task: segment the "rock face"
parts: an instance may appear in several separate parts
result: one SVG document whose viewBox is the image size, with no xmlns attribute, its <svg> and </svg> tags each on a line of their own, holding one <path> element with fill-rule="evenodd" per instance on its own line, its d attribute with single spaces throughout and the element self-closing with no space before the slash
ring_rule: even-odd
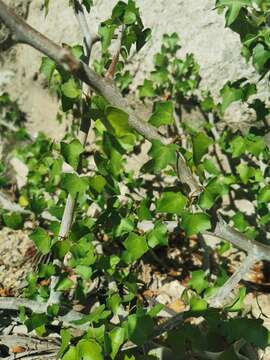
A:
<svg viewBox="0 0 270 360">
<path fill-rule="evenodd" d="M 192 52 L 201 67 L 202 83 L 201 88 L 210 88 L 214 95 L 218 96 L 219 90 L 227 80 L 233 80 L 243 77 L 254 77 L 252 68 L 245 64 L 240 54 L 241 45 L 237 35 L 230 30 L 224 28 L 224 17 L 214 10 L 215 0 L 177 0 L 173 1 L 161 0 L 154 1 L 150 0 L 137 0 L 145 25 L 153 29 L 153 35 L 151 41 L 133 58 L 131 66 L 136 69 L 135 84 L 141 83 L 152 67 L 153 55 L 159 50 L 163 34 L 177 32 L 181 38 L 182 46 L 181 53 Z M 49 94 L 37 73 L 40 65 L 41 54 L 26 45 L 17 45 L 15 50 L 2 52 L 1 57 L 3 63 L 0 70 L 0 89 L 9 91 L 14 98 L 18 98 L 23 111 L 27 113 L 29 120 L 29 126 L 32 131 L 43 130 L 57 139 L 63 130 L 64 132 L 65 122 L 61 125 L 55 121 L 57 113 L 57 100 Z M 74 44 L 80 42 L 81 37 L 80 32 L 72 11 L 67 5 L 67 0 L 51 0 L 49 15 L 45 19 L 42 7 L 43 0 L 29 1 L 22 1 L 8 1 L 11 5 L 15 3 L 21 5 L 27 6 L 27 21 L 38 30 L 58 43 L 65 43 Z M 92 31 L 97 31 L 99 22 L 109 16 L 116 0 L 94 0 L 95 5 L 89 17 L 89 24 Z M 238 108 L 233 111 L 234 117 L 231 121 L 238 121 L 244 112 Z M 93 56 L 98 52 L 98 45 L 96 45 Z"/>
</svg>

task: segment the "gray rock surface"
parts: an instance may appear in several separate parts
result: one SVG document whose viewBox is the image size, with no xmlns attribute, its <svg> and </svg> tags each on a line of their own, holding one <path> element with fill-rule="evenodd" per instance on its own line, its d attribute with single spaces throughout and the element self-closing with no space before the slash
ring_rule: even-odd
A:
<svg viewBox="0 0 270 360">
<path fill-rule="evenodd" d="M 152 67 L 153 55 L 159 50 L 163 34 L 177 32 L 181 38 L 182 46 L 181 53 L 192 52 L 201 67 L 202 83 L 201 88 L 209 88 L 217 98 L 220 89 L 227 80 L 234 80 L 244 76 L 254 78 L 254 73 L 251 67 L 245 64 L 240 54 L 241 45 L 238 36 L 229 29 L 224 29 L 224 16 L 218 15 L 214 8 L 215 0 L 177 0 L 173 1 L 163 0 L 137 0 L 145 25 L 153 28 L 153 35 L 149 44 L 138 54 L 133 58 L 131 67 L 136 70 L 135 84 L 141 83 Z M 42 77 L 37 75 L 41 59 L 41 54 L 26 45 L 17 45 L 16 49 L 2 54 L 3 64 L 0 70 L 0 88 L 10 91 L 13 97 L 18 98 L 23 110 L 27 113 L 29 120 L 28 126 L 35 132 L 41 129 L 57 139 L 64 130 L 67 123 L 58 124 L 55 120 L 57 113 L 57 103 L 56 98 L 49 94 L 42 81 Z M 80 32 L 72 11 L 67 5 L 67 0 L 51 0 L 49 15 L 45 18 L 41 0 L 31 0 L 28 10 L 28 22 L 38 30 L 58 43 L 67 43 L 72 44 L 80 42 L 81 37 Z M 116 0 L 94 0 L 95 6 L 89 18 L 89 25 L 93 31 L 97 31 L 99 22 L 109 16 Z M 229 115 L 231 122 L 239 122 L 247 110 L 238 104 Z M 96 45 L 93 56 L 99 52 Z M 16 3 L 29 3 L 24 0 Z"/>
</svg>

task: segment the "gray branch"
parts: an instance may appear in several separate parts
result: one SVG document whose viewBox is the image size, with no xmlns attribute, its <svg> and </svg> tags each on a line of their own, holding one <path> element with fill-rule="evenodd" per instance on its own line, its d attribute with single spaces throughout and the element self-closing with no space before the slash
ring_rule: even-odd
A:
<svg viewBox="0 0 270 360">
<path fill-rule="evenodd" d="M 33 28 L 6 6 L 2 0 L 0 0 L 0 19 L 12 32 L 14 40 L 18 43 L 25 43 L 38 50 L 55 61 L 58 65 L 63 67 L 79 79 L 91 87 L 95 91 L 103 96 L 111 105 L 120 109 L 129 115 L 129 125 L 148 140 L 152 140 L 156 139 L 167 145 L 169 141 L 158 133 L 154 127 L 140 119 L 130 107 L 126 99 L 125 99 L 112 81 L 103 78 L 97 74 L 84 63 L 74 57 L 68 49 L 62 48 Z"/>
</svg>

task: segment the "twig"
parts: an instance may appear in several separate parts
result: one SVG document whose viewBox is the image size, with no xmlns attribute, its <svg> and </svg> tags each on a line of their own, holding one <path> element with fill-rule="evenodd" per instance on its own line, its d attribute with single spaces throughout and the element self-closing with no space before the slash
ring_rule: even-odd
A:
<svg viewBox="0 0 270 360">
<path fill-rule="evenodd" d="M 209 303 L 214 307 L 219 307 L 224 305 L 224 302 L 246 274 L 248 273 L 252 265 L 256 262 L 260 260 L 259 254 L 258 254 L 256 246 L 252 248 L 252 249 L 248 254 L 246 258 L 237 270 L 226 282 L 217 292 L 217 293 L 210 298 L 209 299 Z"/>
<path fill-rule="evenodd" d="M 31 215 L 32 213 L 31 211 L 27 210 L 26 210 L 19 205 L 9 200 L 4 194 L 0 192 L 0 202 L 1 208 L 11 212 L 15 212 L 23 214 Z"/>
<path fill-rule="evenodd" d="M 122 44 L 122 40 L 124 31 L 124 26 L 122 26 L 119 34 L 117 48 L 116 52 L 112 59 L 112 61 L 108 69 L 105 77 L 111 80 L 113 79 L 116 71 L 116 67 L 119 60 L 120 53 Z"/>
<path fill-rule="evenodd" d="M 86 51 L 86 64 L 89 64 L 92 49 L 94 42 L 94 38 L 90 31 L 85 14 L 84 10 L 82 6 L 78 0 L 74 0 L 75 15 L 76 17 L 83 35 L 84 46 Z"/>
<path fill-rule="evenodd" d="M 78 21 L 83 37 L 87 63 L 89 66 L 90 57 L 93 44 L 93 41 L 87 22 L 83 7 L 81 5 L 77 0 L 75 0 L 75 15 Z M 69 193 L 68 195 L 63 215 L 60 226 L 59 234 L 59 238 L 63 239 L 67 237 L 70 231 L 74 217 L 74 213 L 77 201 L 77 195 L 73 198 Z M 84 114 L 83 104 L 81 105 L 82 111 L 82 115 L 81 124 L 78 136 L 78 140 L 82 143 L 83 148 L 85 148 L 90 127 L 91 119 L 86 117 Z M 55 290 L 57 284 L 59 280 L 59 276 L 54 276 L 51 278 L 50 291 L 50 296 L 47 304 L 54 304 L 60 302 L 61 293 Z M 56 259 L 52 262 L 61 268 L 61 262 Z M 81 173 L 81 160 L 76 170 L 79 173 Z"/>
<path fill-rule="evenodd" d="M 29 360 L 37 360 L 41 358 L 42 355 L 42 359 L 56 358 L 56 355 L 59 349 L 59 346 L 56 350 L 56 348 L 53 348 L 45 350 L 35 350 L 23 352 L 18 354 L 14 354 L 6 358 L 6 360 L 24 359 Z"/>
<path fill-rule="evenodd" d="M 18 311 L 22 306 L 36 313 L 46 313 L 48 305 L 47 301 L 43 303 L 36 301 L 30 300 L 22 298 L 2 297 L 0 300 L 0 310 L 11 310 Z M 87 324 L 81 325 L 77 325 L 73 324 L 74 321 L 81 320 L 85 316 L 81 313 L 73 310 L 71 310 L 64 306 L 60 306 L 60 313 L 57 317 L 59 321 L 69 324 L 70 326 L 82 329 L 87 329 Z"/>
</svg>

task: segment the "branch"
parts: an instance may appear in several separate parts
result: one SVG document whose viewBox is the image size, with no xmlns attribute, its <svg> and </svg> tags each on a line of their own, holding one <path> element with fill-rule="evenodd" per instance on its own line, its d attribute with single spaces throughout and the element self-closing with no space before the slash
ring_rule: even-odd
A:
<svg viewBox="0 0 270 360">
<path fill-rule="evenodd" d="M 24 43 L 30 45 L 55 61 L 58 65 L 63 67 L 68 71 L 69 71 L 76 77 L 87 84 L 94 90 L 102 95 L 111 105 L 120 109 L 127 113 L 129 116 L 129 125 L 148 140 L 160 140 L 162 143 L 167 144 L 168 140 L 159 134 L 154 127 L 138 118 L 135 112 L 130 108 L 126 99 L 122 97 L 121 93 L 117 88 L 112 81 L 103 78 L 97 74 L 84 63 L 74 57 L 68 49 L 62 48 L 30 26 L 20 17 L 13 12 L 0 0 L 0 18 L 5 25 L 12 31 L 14 40 L 19 43 Z"/>
<path fill-rule="evenodd" d="M 10 310 L 19 311 L 22 306 L 36 313 L 46 313 L 48 306 L 48 302 L 41 303 L 41 302 L 20 298 L 6 297 L 2 297 L 0 300 L 0 310 Z M 81 313 L 73 310 L 71 310 L 64 306 L 60 306 L 60 313 L 57 317 L 59 321 L 66 323 L 73 327 L 79 328 L 83 330 L 87 329 L 87 324 L 77 325 L 73 324 L 74 321 L 80 320 L 85 316 Z"/>
<path fill-rule="evenodd" d="M 118 40 L 117 48 L 116 52 L 112 59 L 112 61 L 108 69 L 106 74 L 106 78 L 113 80 L 116 70 L 117 63 L 118 63 L 121 50 L 122 42 L 124 31 L 124 26 L 121 27 Z"/>
<path fill-rule="evenodd" d="M 254 247 L 249 253 L 245 260 L 243 262 L 238 269 L 226 282 L 217 292 L 216 294 L 211 297 L 210 296 L 209 302 L 211 306 L 216 307 L 223 306 L 224 302 L 239 283 L 249 271 L 252 266 L 254 263 L 259 261 L 260 259 L 259 255 L 258 255 L 256 247 Z"/>
<path fill-rule="evenodd" d="M 27 210 L 26 210 L 19 205 L 15 203 L 14 203 L 7 198 L 4 194 L 0 192 L 0 202 L 1 208 L 11 212 L 16 212 L 18 213 L 31 215 L 32 213 L 31 211 Z"/>
<path fill-rule="evenodd" d="M 84 10 L 82 6 L 78 0 L 75 0 L 74 3 L 75 15 L 79 24 L 81 31 L 83 35 L 83 39 L 86 52 L 86 56 L 87 58 L 86 63 L 89 64 L 91 53 L 94 42 L 94 38 L 91 33 L 88 25 Z"/>
</svg>

